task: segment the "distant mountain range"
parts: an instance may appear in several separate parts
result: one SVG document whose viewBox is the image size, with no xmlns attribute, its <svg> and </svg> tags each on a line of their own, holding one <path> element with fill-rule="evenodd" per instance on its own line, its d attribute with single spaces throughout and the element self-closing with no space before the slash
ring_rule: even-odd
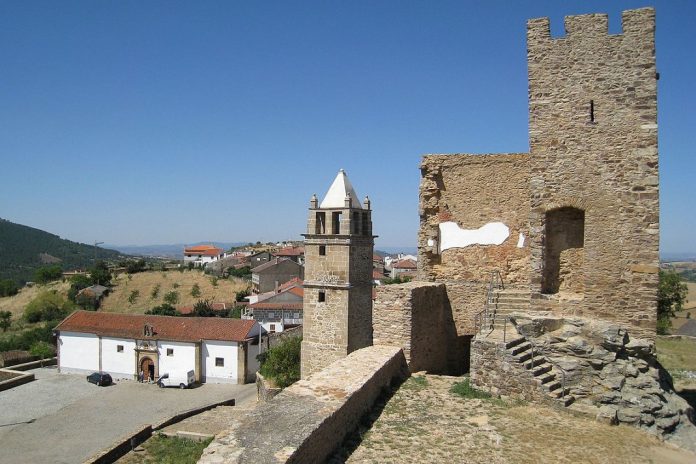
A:
<svg viewBox="0 0 696 464">
<path fill-rule="evenodd" d="M 0 219 L 0 278 L 7 279 L 12 279 L 20 283 L 33 280 L 34 272 L 40 267 L 52 264 L 58 264 L 65 270 L 84 269 L 93 265 L 95 259 L 112 260 L 122 259 L 126 257 L 117 251 L 71 241 L 42 230 Z"/>
<path fill-rule="evenodd" d="M 186 246 L 207 245 L 211 244 L 225 250 L 244 245 L 249 242 L 226 242 L 204 241 L 200 242 L 183 244 L 182 243 L 176 244 L 142 245 L 105 245 L 106 247 L 117 250 L 123 253 L 130 255 L 150 257 L 161 257 L 168 258 L 183 259 L 183 251 Z"/>
</svg>

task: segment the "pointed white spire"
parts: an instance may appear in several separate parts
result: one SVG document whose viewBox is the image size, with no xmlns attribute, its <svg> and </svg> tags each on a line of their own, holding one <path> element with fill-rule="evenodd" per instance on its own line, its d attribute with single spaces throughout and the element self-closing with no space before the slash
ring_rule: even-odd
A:
<svg viewBox="0 0 696 464">
<path fill-rule="evenodd" d="M 335 179 L 326 194 L 320 205 L 320 208 L 344 208 L 345 206 L 346 197 L 350 197 L 350 203 L 352 208 L 359 209 L 363 209 L 358 199 L 359 198 L 352 186 L 344 170 L 340 169 Z"/>
</svg>

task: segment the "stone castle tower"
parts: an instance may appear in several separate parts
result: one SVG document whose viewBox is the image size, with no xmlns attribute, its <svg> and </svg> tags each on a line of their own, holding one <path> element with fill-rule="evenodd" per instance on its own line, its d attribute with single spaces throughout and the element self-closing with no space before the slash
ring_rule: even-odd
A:
<svg viewBox="0 0 696 464">
<path fill-rule="evenodd" d="M 308 225 L 305 241 L 304 322 L 301 362 L 301 376 L 304 378 L 356 350 L 372 344 L 372 262 L 374 239 L 372 232 L 370 200 L 365 196 L 362 206 L 345 172 L 341 169 L 320 205 L 315 194 L 310 201 Z"/>
<path fill-rule="evenodd" d="M 608 34 L 608 15 L 600 14 L 565 17 L 565 37 L 551 38 L 548 17 L 528 21 L 529 126 L 530 138 L 530 229 L 540 233 L 530 234 L 532 295 L 555 294 L 567 284 L 567 290 L 583 296 L 575 305 L 579 313 L 654 330 L 659 238 L 657 120 L 657 77 L 655 58 L 655 12 L 651 8 L 623 11 L 621 34 Z"/>
</svg>

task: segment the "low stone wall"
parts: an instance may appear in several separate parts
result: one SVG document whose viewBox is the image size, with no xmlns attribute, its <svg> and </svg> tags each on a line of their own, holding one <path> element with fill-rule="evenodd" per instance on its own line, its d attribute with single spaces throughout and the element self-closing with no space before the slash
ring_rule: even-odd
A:
<svg viewBox="0 0 696 464">
<path fill-rule="evenodd" d="M 282 388 L 272 386 L 270 382 L 263 376 L 258 372 L 256 372 L 257 399 L 257 401 L 262 402 L 268 401 L 273 398 L 281 392 Z"/>
<path fill-rule="evenodd" d="M 471 367 L 470 372 L 471 384 L 477 388 L 485 391 L 496 397 L 500 396 L 515 399 L 550 404 L 549 400 L 541 391 L 537 383 L 530 372 L 520 365 L 510 356 L 506 354 L 504 342 L 482 338 L 474 338 L 471 345 Z"/>
<path fill-rule="evenodd" d="M 232 429 L 218 436 L 205 450 L 199 462 L 203 464 L 220 463 L 322 463 L 357 425 L 362 417 L 370 410 L 378 396 L 385 390 L 408 376 L 408 369 L 403 352 L 399 347 L 373 346 L 358 350 L 285 389 L 271 401 L 260 405 L 246 416 L 232 424 Z"/>
<path fill-rule="evenodd" d="M 403 350 L 411 372 L 426 371 L 439 374 L 450 373 L 448 363 L 450 349 L 456 341 L 456 332 L 445 284 L 416 281 L 398 285 L 389 285 L 377 287 L 375 300 L 373 306 L 373 345 L 383 345 L 400 346 Z"/>
<path fill-rule="evenodd" d="M 24 371 L 42 367 L 57 365 L 57 357 L 56 357 L 46 359 L 33 361 L 15 365 L 11 366 L 13 370 Z"/>
<path fill-rule="evenodd" d="M 269 334 L 261 339 L 266 351 L 267 350 L 276 346 L 277 346 L 289 338 L 296 337 L 303 337 L 303 326 L 301 325 L 283 331 Z"/>
<path fill-rule="evenodd" d="M 4 391 L 35 380 L 35 376 L 33 373 L 29 373 L 29 374 L 19 371 L 7 369 L 0 369 L 1 373 L 8 374 L 6 380 L 1 380 L 6 376 L 0 376 L 0 391 Z"/>
</svg>

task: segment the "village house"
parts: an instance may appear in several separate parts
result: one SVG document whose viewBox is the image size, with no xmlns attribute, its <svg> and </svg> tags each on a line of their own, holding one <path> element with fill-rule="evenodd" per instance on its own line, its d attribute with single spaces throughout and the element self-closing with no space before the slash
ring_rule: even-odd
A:
<svg viewBox="0 0 696 464">
<path fill-rule="evenodd" d="M 61 322 L 55 329 L 57 339 L 58 365 L 60 373 L 73 373 L 88 374 L 95 371 L 107 372 L 115 379 L 136 379 L 142 370 L 145 381 L 152 381 L 166 373 L 194 371 L 196 382 L 241 384 L 253 381 L 259 366 L 257 359 L 260 326 L 252 320 L 206 317 L 181 317 L 106 313 L 86 311 L 76 311 Z"/>
<path fill-rule="evenodd" d="M 390 275 L 391 279 L 392 278 L 400 277 L 415 278 L 417 274 L 417 263 L 413 259 L 407 258 L 392 263 Z"/>
<path fill-rule="evenodd" d="M 248 305 L 244 310 L 242 314 L 242 319 L 252 319 L 259 323 L 269 333 L 281 332 L 285 330 L 302 324 L 303 318 L 303 297 L 304 293 L 302 279 L 295 277 L 279 287 L 277 291 L 272 291 L 257 295 L 255 302 Z"/>
<path fill-rule="evenodd" d="M 273 259 L 273 255 L 268 251 L 263 251 L 250 255 L 248 258 L 249 264 L 252 270 L 253 269 L 270 261 Z"/>
<path fill-rule="evenodd" d="M 225 251 L 212 245 L 197 245 L 199 246 L 185 247 L 184 252 L 184 264 L 192 263 L 196 266 L 204 267 L 209 263 L 216 261 L 222 258 Z"/>
<path fill-rule="evenodd" d="M 296 277 L 302 279 L 304 276 L 304 270 L 303 266 L 290 259 L 286 258 L 276 258 L 260 266 L 252 268 L 252 291 L 255 293 L 263 293 L 271 291 L 277 291 L 278 287 Z"/>
<path fill-rule="evenodd" d="M 287 258 L 292 260 L 301 265 L 304 265 L 304 247 L 292 246 L 288 246 L 290 247 L 285 247 L 273 253 L 275 257 L 283 258 Z"/>
</svg>

